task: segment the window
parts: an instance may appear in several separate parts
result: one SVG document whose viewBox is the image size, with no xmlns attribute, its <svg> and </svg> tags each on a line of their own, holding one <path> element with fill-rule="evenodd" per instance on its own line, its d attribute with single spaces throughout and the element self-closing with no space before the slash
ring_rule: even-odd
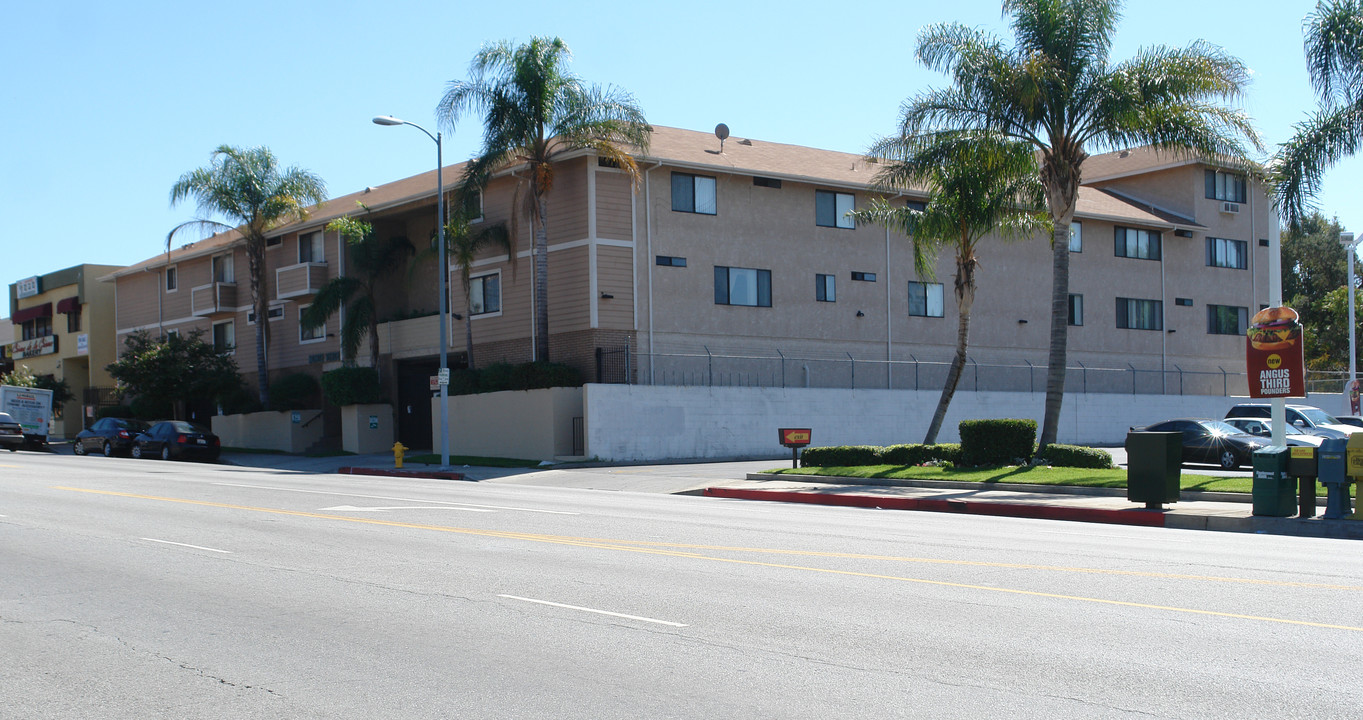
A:
<svg viewBox="0 0 1363 720">
<path fill-rule="evenodd" d="M 673 172 L 672 177 L 672 211 L 716 215 L 716 178 Z"/>
<path fill-rule="evenodd" d="M 1153 260 L 1161 260 L 1161 233 L 1146 230 L 1116 226 L 1115 231 L 1115 241 L 1114 248 L 1116 257 L 1122 257 Z"/>
<path fill-rule="evenodd" d="M 66 314 L 67 318 L 67 332 L 72 333 L 78 333 L 81 329 L 81 309 L 78 305 L 75 310 Z"/>
<path fill-rule="evenodd" d="M 910 281 L 909 286 L 909 316 L 943 317 L 943 285 L 939 283 L 927 283 Z"/>
<path fill-rule="evenodd" d="M 1082 294 L 1069 294 L 1068 299 L 1068 320 L 1067 324 L 1070 326 L 1083 326 L 1083 298 Z"/>
<path fill-rule="evenodd" d="M 175 292 L 177 290 L 178 280 L 178 268 L 175 266 L 170 266 L 166 268 L 165 281 L 166 285 L 165 289 L 167 293 Z"/>
<path fill-rule="evenodd" d="M 1176 298 L 1175 302 L 1177 306 L 1184 306 L 1191 307 L 1195 304 L 1191 298 Z"/>
<path fill-rule="evenodd" d="M 1207 265 L 1213 267 L 1237 269 L 1247 269 L 1247 243 L 1244 241 L 1207 237 Z"/>
<path fill-rule="evenodd" d="M 470 194 L 462 194 L 457 191 L 450 196 L 450 205 L 452 206 L 461 200 L 464 204 L 464 209 L 467 214 L 469 224 L 474 224 L 484 222 L 483 197 L 482 192 L 475 191 Z M 606 158 L 598 158 L 599 163 Z"/>
<path fill-rule="evenodd" d="M 501 313 L 500 300 L 500 273 L 492 274 L 470 278 L 470 286 L 469 315 L 473 316 L 497 313 Z"/>
<path fill-rule="evenodd" d="M 876 273 L 853 271 L 851 274 L 851 279 L 855 281 L 876 282 Z"/>
<path fill-rule="evenodd" d="M 211 261 L 212 278 L 214 282 L 229 283 L 235 282 L 234 277 L 234 269 L 233 256 L 229 254 L 214 256 Z"/>
<path fill-rule="evenodd" d="M 675 267 L 686 267 L 687 263 L 686 258 L 682 257 L 668 256 L 656 256 L 656 264 L 660 266 Z"/>
<path fill-rule="evenodd" d="M 855 227 L 854 220 L 846 214 L 855 209 L 855 196 L 851 194 L 817 190 L 815 194 L 816 206 L 816 226 L 851 229 Z"/>
<path fill-rule="evenodd" d="M 1142 299 L 1116 298 L 1116 327 L 1121 329 L 1162 330 L 1162 301 Z"/>
<path fill-rule="evenodd" d="M 298 240 L 298 263 L 325 263 L 325 251 L 323 243 L 323 234 L 320 230 L 308 233 L 300 233 Z"/>
<path fill-rule="evenodd" d="M 831 274 L 816 274 L 816 301 L 825 302 L 836 302 L 835 276 Z"/>
<path fill-rule="evenodd" d="M 213 342 L 214 350 L 221 354 L 230 354 L 234 352 L 235 348 L 235 344 L 234 321 L 228 321 L 214 324 L 212 328 L 213 334 Z"/>
<path fill-rule="evenodd" d="M 1082 252 L 1082 224 L 1077 221 L 1072 221 L 1070 225 L 1069 248 L 1069 252 Z"/>
<path fill-rule="evenodd" d="M 306 328 L 300 320 L 299 327 L 299 340 L 300 344 L 321 341 L 326 339 L 326 326 L 325 321 L 322 325 L 312 328 Z M 299 306 L 299 316 L 301 320 L 305 310 L 310 306 Z M 271 321 L 274 319 L 273 314 L 274 310 L 272 307 L 269 312 Z M 280 308 L 281 313 L 282 315 L 282 308 Z"/>
<path fill-rule="evenodd" d="M 53 334 L 52 325 L 52 318 L 49 316 L 45 316 L 22 322 L 22 340 L 27 340 L 49 336 Z"/>
<path fill-rule="evenodd" d="M 272 322 L 283 318 L 285 313 L 283 305 L 281 305 L 267 307 L 267 319 Z M 254 325 L 256 320 L 256 315 L 254 309 L 247 311 L 247 321 L 248 325 Z"/>
<path fill-rule="evenodd" d="M 1229 202 L 1246 203 L 1246 176 L 1211 170 L 1205 170 L 1205 198 Z"/>
<path fill-rule="evenodd" d="M 1208 304 L 1207 308 L 1208 312 L 1208 334 L 1235 335 L 1242 335 L 1248 328 L 1248 308 L 1244 307 L 1215 305 Z"/>
<path fill-rule="evenodd" d="M 757 176 L 753 176 L 753 183 L 754 186 L 778 189 L 782 188 L 782 180 Z"/>
<path fill-rule="evenodd" d="M 270 237 L 266 239 L 265 244 L 266 248 L 272 248 L 282 246 L 283 242 L 283 236 L 276 236 L 274 237 Z"/>
<path fill-rule="evenodd" d="M 765 270 L 716 266 L 714 271 L 715 287 L 715 303 L 721 305 L 733 305 L 755 307 L 771 307 L 771 270 Z"/>
</svg>

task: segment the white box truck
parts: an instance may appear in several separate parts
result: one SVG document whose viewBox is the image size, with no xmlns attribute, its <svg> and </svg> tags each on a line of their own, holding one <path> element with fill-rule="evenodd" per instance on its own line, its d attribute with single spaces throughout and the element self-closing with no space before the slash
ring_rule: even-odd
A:
<svg viewBox="0 0 1363 720">
<path fill-rule="evenodd" d="M 0 411 L 9 414 L 22 426 L 27 444 L 31 447 L 43 447 L 47 442 L 52 414 L 53 390 L 0 385 Z"/>
</svg>

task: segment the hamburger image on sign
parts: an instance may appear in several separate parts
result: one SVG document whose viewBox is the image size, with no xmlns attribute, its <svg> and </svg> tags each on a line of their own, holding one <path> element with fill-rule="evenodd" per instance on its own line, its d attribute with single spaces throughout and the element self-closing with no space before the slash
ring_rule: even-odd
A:
<svg viewBox="0 0 1363 720">
<path fill-rule="evenodd" d="M 1247 334 L 1252 347 L 1256 350 L 1272 352 L 1286 350 L 1294 346 L 1301 337 L 1301 326 L 1298 320 L 1298 314 L 1289 307 L 1270 307 L 1260 311 L 1253 316 Z"/>
</svg>

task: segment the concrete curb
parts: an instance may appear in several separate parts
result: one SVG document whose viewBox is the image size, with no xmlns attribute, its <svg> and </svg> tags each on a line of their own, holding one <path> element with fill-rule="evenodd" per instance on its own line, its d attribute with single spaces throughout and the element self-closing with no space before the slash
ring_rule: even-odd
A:
<svg viewBox="0 0 1363 720">
<path fill-rule="evenodd" d="M 398 469 L 351 467 L 347 466 L 336 469 L 337 474 L 397 477 L 405 478 L 426 479 L 466 480 L 465 474 L 456 472 L 428 471 L 411 471 Z"/>
</svg>

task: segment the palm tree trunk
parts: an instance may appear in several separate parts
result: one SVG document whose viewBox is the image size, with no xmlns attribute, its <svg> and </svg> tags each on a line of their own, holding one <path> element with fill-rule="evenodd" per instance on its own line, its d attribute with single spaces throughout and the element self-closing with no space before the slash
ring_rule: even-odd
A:
<svg viewBox="0 0 1363 720">
<path fill-rule="evenodd" d="M 475 368 L 473 344 L 472 319 L 470 310 L 471 306 L 471 301 L 469 283 L 466 272 L 465 277 L 466 313 L 465 314 L 466 336 L 466 351 L 467 367 L 471 370 Z"/>
<path fill-rule="evenodd" d="M 1069 295 L 1068 291 L 1069 269 L 1069 241 L 1070 223 L 1055 219 L 1052 242 L 1053 262 L 1053 290 L 1051 306 L 1051 318 L 1050 339 L 1043 424 L 1038 444 L 1041 449 L 1056 441 L 1067 372 L 1067 344 Z"/>
<path fill-rule="evenodd" d="M 958 254 L 958 267 L 956 288 L 959 307 L 957 347 L 936 409 L 929 428 L 924 439 L 924 444 L 935 444 L 946 414 L 957 387 L 967 359 L 968 338 L 971 312 L 975 295 L 974 266 L 974 257 L 964 258 Z"/>
<path fill-rule="evenodd" d="M 256 321 L 255 326 L 257 377 L 260 403 L 268 409 L 269 399 L 267 355 L 266 346 L 268 339 L 268 324 L 264 283 L 264 237 L 255 238 L 248 238 L 246 246 L 248 261 L 250 289 Z"/>
<path fill-rule="evenodd" d="M 535 360 L 545 362 L 549 360 L 549 333 L 547 299 L 547 200 L 537 192 L 536 197 L 537 219 L 535 230 L 535 285 L 534 289 L 535 301 Z"/>
</svg>

